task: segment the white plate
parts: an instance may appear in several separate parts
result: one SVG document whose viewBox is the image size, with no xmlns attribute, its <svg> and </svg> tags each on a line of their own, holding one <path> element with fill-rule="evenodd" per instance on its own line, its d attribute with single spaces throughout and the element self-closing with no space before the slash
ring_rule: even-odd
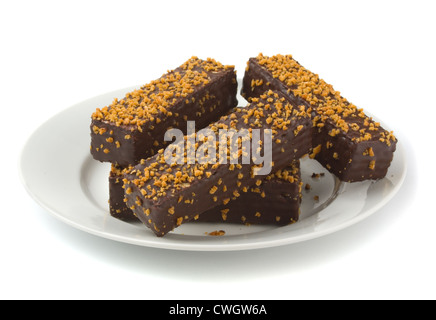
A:
<svg viewBox="0 0 436 320">
<path fill-rule="evenodd" d="M 20 166 L 22 180 L 27 190 L 36 202 L 59 219 L 74 227 L 96 235 L 114 240 L 138 245 L 161 248 L 184 250 L 217 251 L 254 249 L 295 243 L 326 235 L 356 223 L 374 213 L 390 200 L 399 189 L 404 180 L 406 172 L 406 159 L 400 141 L 387 177 L 377 182 L 347 183 L 340 183 L 314 160 L 305 159 L 301 162 L 303 182 L 311 185 L 311 191 L 303 191 L 302 213 L 299 221 L 295 224 L 283 227 L 265 226 L 247 226 L 224 224 L 198 223 L 187 223 L 161 238 L 156 237 L 151 231 L 140 223 L 127 223 L 111 217 L 108 210 L 108 175 L 110 166 L 93 160 L 89 152 L 90 138 L 90 116 L 96 107 L 102 107 L 111 103 L 114 97 L 122 97 L 134 88 L 126 88 L 95 97 L 75 105 L 53 117 L 35 131 L 26 144 L 22 152 Z M 223 236 L 210 236 L 206 234 L 216 230 L 223 230 L 227 233 Z M 325 173 L 324 178 L 312 179 L 312 173 Z M 319 201 L 314 201 L 315 196 L 319 196 Z"/>
</svg>

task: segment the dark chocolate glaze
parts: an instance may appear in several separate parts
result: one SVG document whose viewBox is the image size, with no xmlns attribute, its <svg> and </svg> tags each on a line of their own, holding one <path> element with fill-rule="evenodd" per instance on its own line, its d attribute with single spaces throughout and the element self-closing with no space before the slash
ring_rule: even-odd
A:
<svg viewBox="0 0 436 320">
<path fill-rule="evenodd" d="M 316 154 L 315 159 L 319 162 L 332 173 L 336 175 L 340 180 L 348 182 L 354 182 L 368 180 L 376 180 L 384 178 L 393 158 L 393 154 L 396 148 L 396 142 L 388 146 L 383 142 L 373 139 L 367 141 L 355 142 L 351 140 L 349 135 L 341 133 L 333 137 L 329 135 L 330 130 L 336 126 L 326 121 L 325 127 L 314 129 L 313 142 L 314 147 L 321 145 L 320 152 Z M 370 148 L 373 150 L 374 156 L 366 154 Z M 371 161 L 375 161 L 375 167 L 371 168 Z"/>
<path fill-rule="evenodd" d="M 333 122 L 328 119 L 324 123 L 324 127 L 313 127 L 313 148 L 319 147 L 315 157 L 324 167 L 343 181 L 352 182 L 367 180 L 376 180 L 384 178 L 391 163 L 396 147 L 396 141 L 393 141 L 389 144 L 380 140 L 382 132 L 387 133 L 381 126 L 379 131 L 374 131 L 370 140 L 357 142 L 352 139 L 360 136 L 358 131 L 349 130 L 347 133 L 340 131 L 337 135 L 333 136 L 329 135 L 330 130 L 338 128 Z M 312 113 L 313 117 L 317 116 L 316 106 L 311 105 L 306 101 L 300 97 L 294 95 L 292 91 L 295 87 L 289 87 L 277 78 L 274 78 L 271 73 L 264 66 L 259 65 L 256 58 L 249 58 L 248 66 L 243 79 L 243 86 L 241 94 L 248 99 L 259 96 L 268 90 L 275 90 L 282 93 L 294 106 L 303 105 L 314 110 Z M 365 119 L 358 116 L 356 111 L 356 114 L 351 115 L 349 119 L 344 119 L 362 127 Z M 253 80 L 263 80 L 262 84 L 253 86 L 251 85 Z M 371 148 L 373 155 L 367 153 Z M 371 118 L 368 122 L 374 122 Z M 320 95 L 319 99 L 324 99 Z"/>
<path fill-rule="evenodd" d="M 129 125 L 116 126 L 113 122 L 101 120 L 92 120 L 91 127 L 91 153 L 94 159 L 104 162 L 116 163 L 122 166 L 134 165 L 140 161 L 154 155 L 160 149 L 169 144 L 163 140 L 167 129 L 176 128 L 186 133 L 186 127 L 187 121 L 195 121 L 196 128 L 200 129 L 217 120 L 238 104 L 236 97 L 237 89 L 236 72 L 230 68 L 221 71 L 207 72 L 210 79 L 209 84 L 196 86 L 194 92 L 186 97 L 177 99 L 168 110 L 172 113 L 172 117 L 166 116 L 160 112 L 155 118 L 159 118 L 161 122 L 151 121 L 142 126 L 142 131 L 135 126 Z M 184 69 L 178 68 L 171 73 L 184 73 Z M 94 128 L 103 129 L 101 134 L 94 132 Z M 102 151 L 108 149 L 108 154 Z"/>
<path fill-rule="evenodd" d="M 202 222 L 222 222 L 238 224 L 271 225 L 283 226 L 297 222 L 299 218 L 301 201 L 302 197 L 301 191 L 302 185 L 299 167 L 299 161 L 295 161 L 292 166 L 291 170 L 298 168 L 297 172 L 293 174 L 294 181 L 292 182 L 277 177 L 273 174 L 271 179 L 264 179 L 259 187 L 252 187 L 238 198 L 231 201 L 226 205 L 220 205 L 209 210 L 200 215 L 197 221 Z"/>
<path fill-rule="evenodd" d="M 113 167 L 110 173 L 109 178 L 109 204 L 110 212 L 111 216 L 124 221 L 138 221 L 138 218 L 134 215 L 133 211 L 129 209 L 124 201 L 124 191 L 121 170 L 123 168 L 116 166 L 115 171 Z"/>
<path fill-rule="evenodd" d="M 209 210 L 200 215 L 196 222 L 221 222 L 241 224 L 277 225 L 281 226 L 293 223 L 299 220 L 300 206 L 302 197 L 301 190 L 302 182 L 299 167 L 299 161 L 295 161 L 286 169 L 291 174 L 293 181 L 278 177 L 274 174 L 263 180 L 261 186 L 248 188 L 247 192 L 242 192 L 240 197 L 232 200 L 226 205 L 220 205 Z M 109 179 L 110 199 L 110 213 L 113 217 L 127 222 L 138 221 L 133 211 L 128 207 L 124 201 L 124 191 L 122 177 L 120 172 L 111 171 Z"/>
<path fill-rule="evenodd" d="M 148 226 L 158 236 L 164 235 L 182 223 L 189 221 L 209 210 L 221 204 L 226 204 L 233 198 L 238 198 L 245 188 L 249 188 L 263 180 L 266 176 L 252 176 L 252 164 L 241 165 L 221 164 L 208 167 L 209 177 L 203 176 L 195 178 L 181 187 L 172 185 L 163 193 L 154 183 L 153 179 L 149 180 L 140 188 L 135 182 L 153 165 L 159 168 L 158 174 L 167 170 L 170 166 L 161 162 L 162 158 L 159 154 L 140 163 L 131 171 L 125 174 L 125 182 L 127 204 L 144 224 Z M 300 158 L 310 150 L 312 134 L 312 120 L 306 115 L 287 117 L 288 124 L 286 128 L 277 130 L 272 147 L 273 172 L 285 168 L 291 162 Z M 253 115 L 248 123 L 244 123 L 243 116 L 250 112 L 259 108 L 257 103 L 251 103 L 245 108 L 235 108 L 232 114 L 235 117 L 225 116 L 211 126 L 217 127 L 221 124 L 228 125 L 236 123 L 236 130 L 247 129 L 254 127 L 263 130 L 273 128 L 266 120 L 270 116 L 278 113 L 275 102 L 288 103 L 283 95 L 271 92 L 272 96 L 259 99 L 258 103 L 269 104 L 271 108 L 261 108 L 265 116 L 257 119 Z M 173 174 L 179 171 L 184 173 L 189 172 L 192 177 L 197 166 L 184 164 L 171 167 Z M 146 197 L 140 191 L 153 189 L 158 196 L 154 197 Z"/>
</svg>

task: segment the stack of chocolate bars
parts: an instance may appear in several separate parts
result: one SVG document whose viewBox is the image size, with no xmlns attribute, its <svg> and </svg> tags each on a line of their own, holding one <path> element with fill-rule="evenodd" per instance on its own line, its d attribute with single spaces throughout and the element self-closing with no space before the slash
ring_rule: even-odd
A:
<svg viewBox="0 0 436 320">
<path fill-rule="evenodd" d="M 113 163 L 109 177 L 110 193 L 110 212 L 113 217 L 124 220 L 140 220 L 158 236 L 163 236 L 182 224 L 191 221 L 286 225 L 296 222 L 299 217 L 302 187 L 299 164 L 299 159 L 308 154 L 341 180 L 349 182 L 380 179 L 384 177 L 392 160 L 396 145 L 396 138 L 363 112 L 344 98 L 315 74 L 304 68 L 289 55 L 260 56 L 249 59 L 243 82 L 242 94 L 249 102 L 246 107 L 237 107 L 237 84 L 236 73 L 233 66 L 226 66 L 212 59 L 203 60 L 193 57 L 181 66 L 107 106 L 94 112 L 91 127 L 91 153 L 96 160 Z M 209 137 L 223 132 L 244 133 L 253 141 L 256 129 L 261 131 L 258 148 L 252 148 L 256 156 L 246 158 L 245 139 L 241 134 L 237 144 L 242 146 L 234 156 L 226 151 L 216 156 L 210 153 L 222 145 Z M 181 141 L 171 142 L 166 135 L 171 128 L 183 134 Z M 270 153 L 269 170 L 264 174 L 266 163 L 260 164 L 255 160 L 264 154 Z M 194 121 L 198 134 L 188 133 L 188 121 Z M 168 161 L 181 148 L 182 161 Z M 198 139 L 199 132 L 208 132 L 209 138 Z M 188 158 L 191 152 L 195 155 L 193 160 Z M 200 161 L 207 158 L 215 161 Z"/>
</svg>

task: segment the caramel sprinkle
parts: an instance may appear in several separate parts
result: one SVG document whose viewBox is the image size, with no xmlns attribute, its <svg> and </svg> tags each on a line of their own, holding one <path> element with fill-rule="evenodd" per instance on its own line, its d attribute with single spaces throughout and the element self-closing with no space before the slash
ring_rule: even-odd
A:
<svg viewBox="0 0 436 320">
<path fill-rule="evenodd" d="M 223 236 L 225 235 L 225 231 L 223 230 L 217 230 L 207 233 L 206 234 L 210 236 Z"/>
<path fill-rule="evenodd" d="M 178 227 L 179 226 L 183 223 L 183 217 L 179 217 L 179 219 L 178 217 L 176 223 Z"/>
<path fill-rule="evenodd" d="M 221 215 L 224 222 L 225 221 L 227 220 L 227 215 L 229 211 L 229 209 L 222 209 L 221 211 Z"/>
</svg>

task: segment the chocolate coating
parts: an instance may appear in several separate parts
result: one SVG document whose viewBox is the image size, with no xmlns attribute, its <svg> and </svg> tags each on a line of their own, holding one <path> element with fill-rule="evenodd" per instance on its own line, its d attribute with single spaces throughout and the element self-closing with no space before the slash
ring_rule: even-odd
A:
<svg viewBox="0 0 436 320">
<path fill-rule="evenodd" d="M 236 73 L 233 67 L 222 67 L 211 70 L 205 67 L 202 60 L 196 61 L 197 65 L 191 70 L 181 67 L 169 72 L 160 78 L 164 84 L 167 78 L 176 79 L 186 77 L 195 71 L 203 77 L 204 83 L 197 83 L 201 81 L 195 79 L 184 83 L 171 80 L 165 88 L 172 88 L 172 86 L 189 86 L 192 92 L 184 93 L 178 97 L 179 91 L 171 98 L 167 98 L 169 104 L 164 108 L 160 107 L 158 101 L 165 96 L 170 96 L 175 93 L 160 90 L 154 83 L 160 83 L 159 79 L 153 82 L 150 90 L 150 85 L 142 87 L 138 92 L 148 92 L 146 97 L 159 107 L 153 109 L 153 115 L 142 124 L 138 125 L 133 123 L 125 124 L 117 118 L 110 120 L 101 115 L 93 115 L 91 126 L 91 153 L 94 159 L 104 162 L 116 163 L 122 166 L 133 165 L 144 159 L 154 155 L 160 149 L 169 144 L 163 140 L 167 129 L 176 128 L 186 132 L 186 121 L 195 121 L 197 128 L 202 128 L 215 121 L 238 104 L 236 97 L 237 89 Z M 143 98 L 136 101 L 134 96 L 137 92 L 127 93 L 123 100 L 126 114 L 133 103 L 133 108 L 139 108 Z M 147 105 L 140 107 L 147 109 Z M 107 109 L 110 113 L 111 106 Z"/>
<path fill-rule="evenodd" d="M 301 193 L 302 185 L 299 167 L 299 161 L 296 161 L 278 174 L 272 174 L 262 181 L 262 184 L 258 187 L 250 187 L 247 192 L 242 193 L 240 197 L 231 201 L 226 205 L 222 204 L 207 211 L 200 215 L 197 221 L 202 222 L 222 222 L 238 224 L 271 225 L 283 226 L 297 222 L 299 218 L 302 195 Z M 286 179 L 283 178 L 283 172 L 286 172 Z"/>
<path fill-rule="evenodd" d="M 132 210 L 129 209 L 124 201 L 124 191 L 122 177 L 123 179 L 122 172 L 123 168 L 116 165 L 112 164 L 111 169 L 109 176 L 109 207 L 111 216 L 118 219 L 125 221 L 137 221 L 138 219 L 134 214 Z"/>
<path fill-rule="evenodd" d="M 301 193 L 302 185 L 299 165 L 299 161 L 294 161 L 290 166 L 265 178 L 260 186 L 251 187 L 242 192 L 239 198 L 232 199 L 227 205 L 222 204 L 207 211 L 201 214 L 196 221 L 201 222 L 223 222 L 239 224 L 255 224 L 264 225 L 269 224 L 282 226 L 296 222 L 299 218 L 302 195 Z M 109 180 L 110 197 L 109 201 L 110 205 L 110 214 L 115 218 L 129 222 L 138 220 L 133 211 L 128 207 L 124 201 L 124 191 L 122 177 L 122 168 L 112 164 Z"/>
<path fill-rule="evenodd" d="M 343 181 L 350 182 L 361 181 L 369 179 L 376 180 L 385 177 L 393 157 L 396 147 L 396 139 L 371 118 L 365 115 L 361 109 L 348 108 L 347 115 L 340 114 L 338 110 L 345 109 L 352 105 L 331 89 L 328 94 L 314 93 L 322 86 L 331 88 L 331 86 L 325 83 L 316 75 L 305 69 L 294 60 L 288 57 L 279 56 L 276 61 L 285 61 L 293 67 L 289 67 L 284 63 L 279 62 L 272 68 L 268 68 L 267 64 L 261 62 L 264 57 L 260 55 L 256 58 L 250 58 L 243 80 L 242 95 L 248 99 L 258 96 L 267 90 L 275 90 L 283 94 L 294 105 L 305 105 L 308 111 L 312 112 L 314 121 L 313 136 L 313 149 L 312 156 L 331 172 Z M 324 106 L 329 102 L 336 107 L 330 110 Z M 313 81 L 312 89 L 307 83 Z M 299 86 L 303 88 L 309 91 L 302 91 Z M 289 80 L 290 76 L 295 78 Z"/>
<path fill-rule="evenodd" d="M 249 188 L 262 182 L 265 176 L 256 176 L 252 173 L 255 168 L 253 164 L 242 164 L 241 158 L 238 165 L 230 164 L 220 164 L 210 165 L 197 163 L 193 164 L 168 165 L 165 161 L 163 154 L 159 153 L 155 156 L 143 161 L 124 175 L 125 188 L 125 196 L 129 208 L 133 210 L 140 220 L 152 230 L 158 236 L 162 236 L 181 224 L 191 220 L 205 212 L 221 204 L 226 205 L 233 198 L 239 198 L 245 187 Z M 233 113 L 223 117 L 217 122 L 209 126 L 212 131 L 218 132 L 219 128 L 228 127 L 236 130 L 257 128 L 263 131 L 269 128 L 273 132 L 272 155 L 272 173 L 287 167 L 292 161 L 297 160 L 309 151 L 311 143 L 312 122 L 310 116 L 304 111 L 304 107 L 298 108 L 292 107 L 283 95 L 271 91 L 254 100 L 246 108 L 235 108 Z M 198 148 L 202 146 L 200 142 Z"/>
</svg>

